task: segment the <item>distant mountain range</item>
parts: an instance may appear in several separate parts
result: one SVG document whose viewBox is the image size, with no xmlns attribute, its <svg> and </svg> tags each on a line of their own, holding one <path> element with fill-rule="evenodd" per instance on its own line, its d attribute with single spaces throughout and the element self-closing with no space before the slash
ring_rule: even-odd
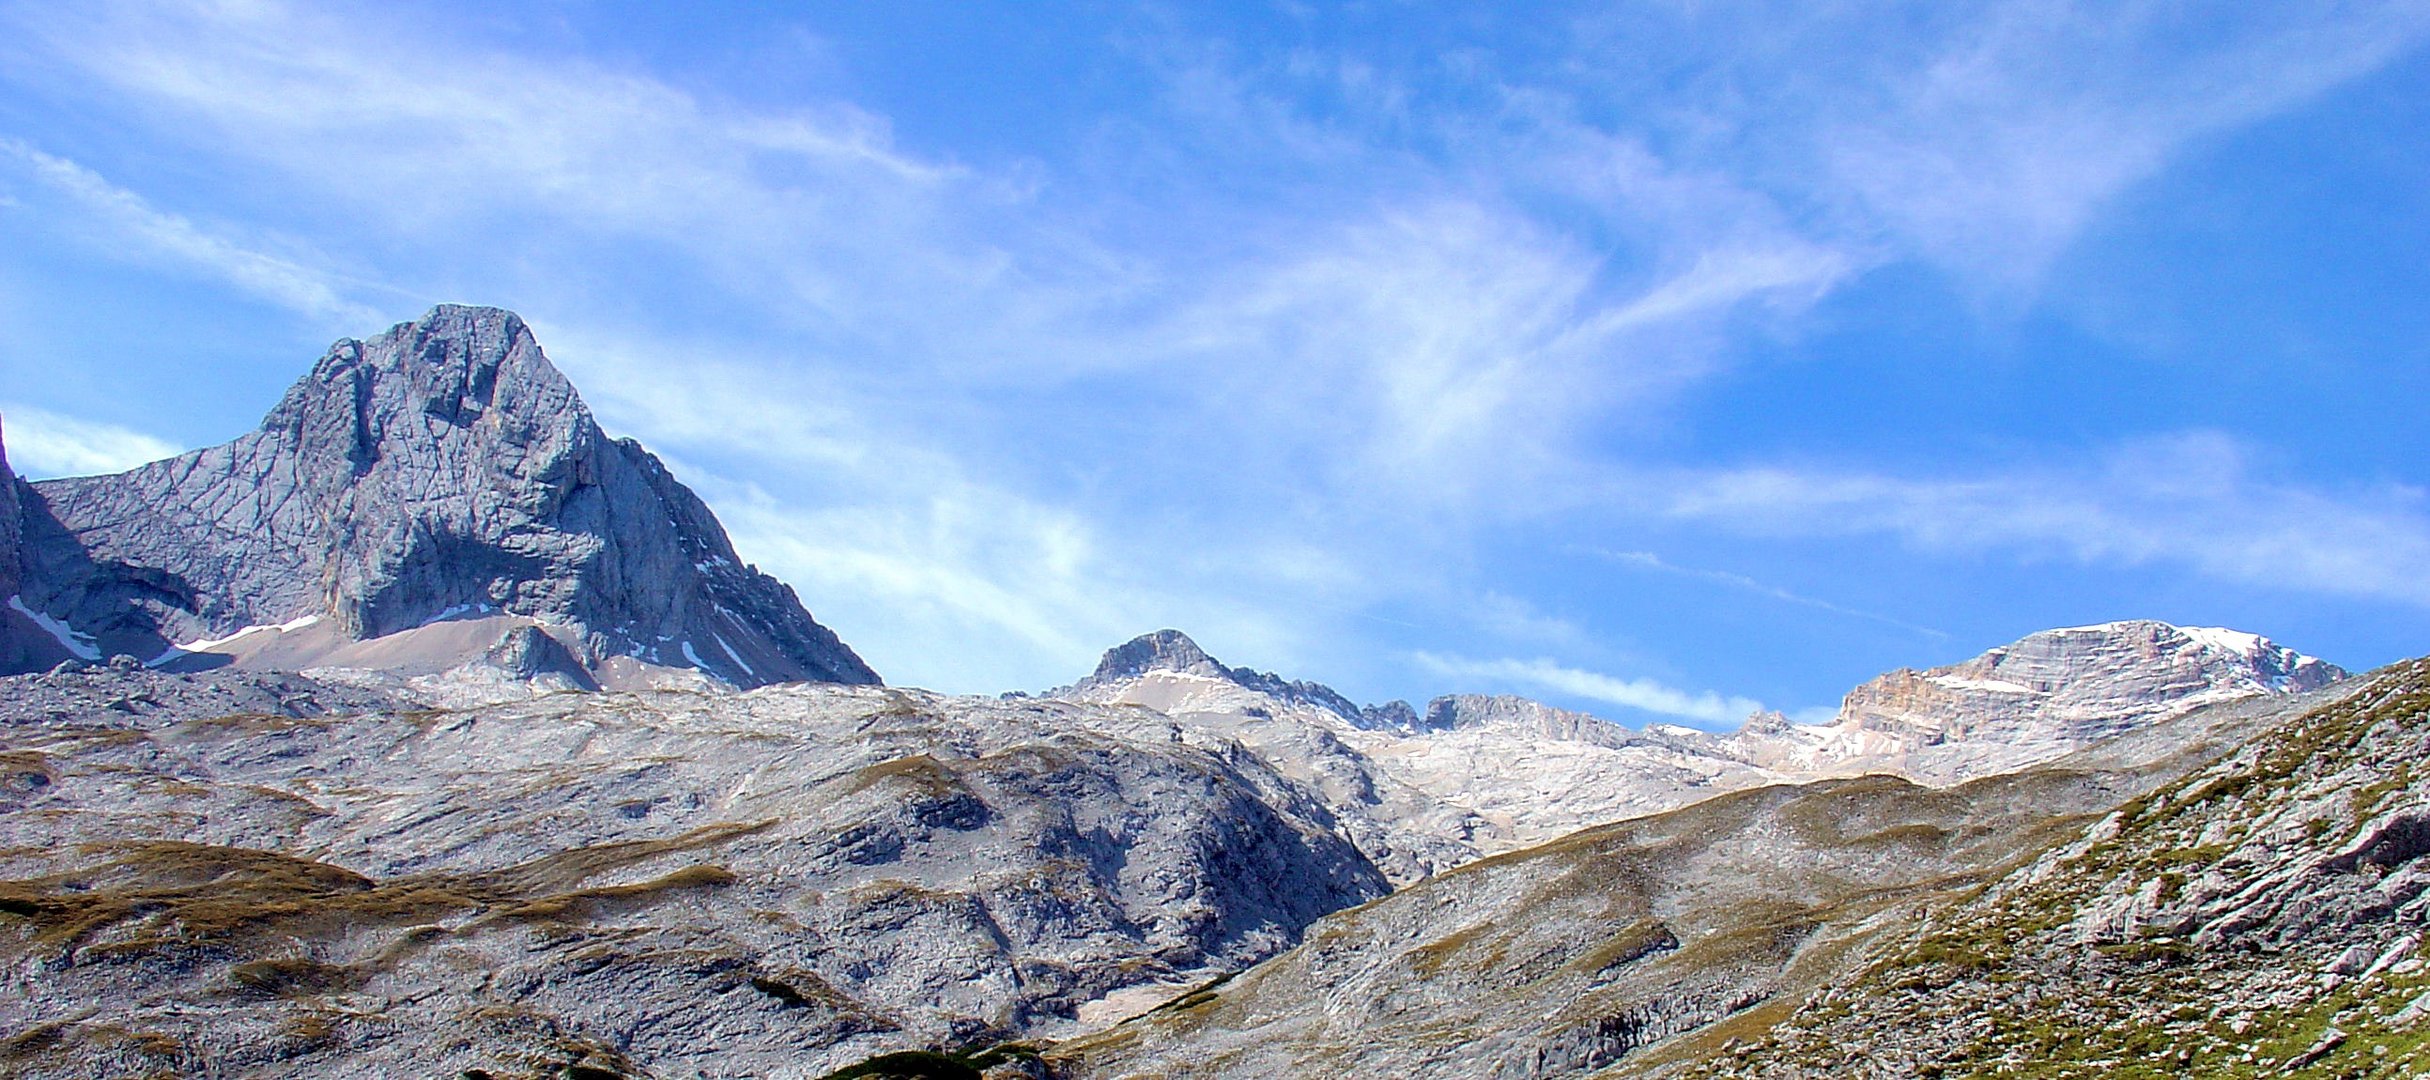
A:
<svg viewBox="0 0 2430 1080">
<path fill-rule="evenodd" d="M 2417 953 L 2430 882 L 2422 755 L 2430 704 L 2420 663 L 2360 677 L 2252 634 L 2139 620 L 2039 632 L 1954 666 L 1891 672 L 1855 688 L 1825 725 L 1760 714 L 1732 733 L 1619 724 L 1511 696 L 1359 704 L 1318 682 L 1227 666 L 1175 629 L 1124 642 L 1069 687 L 981 698 L 888 688 L 784 586 L 740 562 L 712 514 L 637 443 L 608 439 L 512 313 L 451 305 L 367 341 L 340 341 L 250 435 L 118 475 L 25 483 L 1 465 L 0 695 L 0 963 L 23 975 L 0 1001 L 0 1074 L 31 1077 L 436 1075 L 481 1080 L 708 1076 L 1087 1077 L 1972 1075 L 2056 1060 L 2089 1071 L 2151 1058 L 2157 1067 L 2397 1076 L 2429 1066 L 2430 976 Z"/>
<path fill-rule="evenodd" d="M 1477 857 L 1551 839 L 1602 822 L 1663 811 L 1732 790 L 1878 772 L 1941 785 L 2023 768 L 2211 704 L 2318 689 L 2346 676 L 2341 669 L 2250 634 L 2136 621 L 2040 632 L 1957 665 L 1886 674 L 1851 691 L 1833 724 L 1799 726 L 1775 714 L 1753 717 L 1738 732 L 1722 735 L 1666 724 L 1636 730 L 1514 696 L 1452 695 L 1431 700 L 1422 712 L 1401 701 L 1362 708 L 1321 684 L 1225 666 L 1176 630 L 1159 631 L 1110 650 L 1093 675 L 1051 695 L 1095 703 L 1143 705 L 1225 734 L 1329 794 L 1380 866 L 1404 883 Z"/>
</svg>

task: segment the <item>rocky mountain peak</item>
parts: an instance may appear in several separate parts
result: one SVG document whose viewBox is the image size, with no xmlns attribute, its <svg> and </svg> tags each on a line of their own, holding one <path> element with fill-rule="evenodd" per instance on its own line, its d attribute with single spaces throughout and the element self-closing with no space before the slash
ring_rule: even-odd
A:
<svg viewBox="0 0 2430 1080">
<path fill-rule="evenodd" d="M 568 380 L 547 360 L 525 323 L 512 312 L 486 307 L 440 305 L 418 321 L 398 325 L 371 340 L 340 339 L 264 420 L 261 431 L 285 439 L 311 457 L 342 457 L 357 475 L 387 456 L 449 450 L 511 468 L 523 457 L 542 463 L 597 435 L 594 423 Z"/>
<path fill-rule="evenodd" d="M 1167 671 L 1225 679 L 1233 678 L 1231 670 L 1212 658 L 1182 631 L 1167 628 L 1141 635 L 1107 651 L 1090 678 L 1101 682 L 1138 677 L 1153 671 Z"/>
<path fill-rule="evenodd" d="M 497 308 L 443 305 L 370 339 L 337 341 L 249 436 L 120 474 L 34 484 L 27 544 L 41 546 L 38 601 L 46 617 L 107 649 L 183 664 L 235 659 L 285 667 L 333 664 L 418 672 L 490 656 L 506 630 L 536 625 L 602 684 L 651 680 L 650 672 L 689 668 L 738 687 L 804 679 L 870 684 L 878 679 L 835 635 L 812 620 L 789 588 L 741 562 L 709 509 L 636 442 L 608 438 L 519 317 Z M 520 668 L 536 644 L 527 638 L 504 649 Z"/>
<path fill-rule="evenodd" d="M 1883 768 L 1936 783 L 2038 760 L 2205 706 L 2239 699 L 2317 689 L 2346 676 L 2342 669 L 2252 634 L 2217 628 L 2181 627 L 2153 620 L 2133 620 L 2040 631 L 1962 662 L 1924 670 L 1898 669 L 1869 681 L 1847 694 L 1834 724 L 1789 734 L 1812 741 L 1821 754 L 1847 767 Z M 1760 757 L 1770 752 L 1753 744 L 1781 734 L 1756 725 L 1738 739 Z"/>
<path fill-rule="evenodd" d="M 1795 725 L 1785 714 L 1777 710 L 1761 710 L 1750 715 L 1743 723 L 1737 733 L 1742 737 L 1781 737 L 1791 735 L 1795 730 Z"/>
<path fill-rule="evenodd" d="M 1355 726 L 1391 726 L 1412 712 L 1401 702 L 1397 711 L 1388 706 L 1379 711 L 1363 709 L 1340 693 L 1320 683 L 1286 679 L 1273 673 L 1228 666 L 1208 655 L 1187 634 L 1169 628 L 1142 635 L 1106 652 L 1094 672 L 1074 685 L 1048 692 L 1097 700 L 1120 700 L 1130 687 L 1161 672 L 1221 680 L 1239 688 L 1274 697 L 1280 701 L 1313 707 L 1332 713 Z"/>
<path fill-rule="evenodd" d="M 1919 672 L 1903 668 L 1870 681 L 1849 694 L 1839 715 L 1842 726 L 1939 738 L 1958 737 L 2030 713 L 2061 727 L 2091 722 L 2120 730 L 2158 714 L 2228 697 L 2315 689 L 2345 676 L 2344 670 L 2252 634 L 2218 628 L 2184 628 L 2153 620 L 2134 620 L 2041 631 L 1963 662 Z M 2108 732 L 2087 730 L 2076 735 L 2091 738 Z"/>
</svg>

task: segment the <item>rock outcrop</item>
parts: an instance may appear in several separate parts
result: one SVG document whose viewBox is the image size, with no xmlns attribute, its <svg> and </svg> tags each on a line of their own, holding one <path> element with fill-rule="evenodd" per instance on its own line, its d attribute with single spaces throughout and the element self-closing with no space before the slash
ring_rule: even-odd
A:
<svg viewBox="0 0 2430 1080">
<path fill-rule="evenodd" d="M 25 487 L 7 462 L 4 431 L 0 431 L 0 672 L 40 670 L 74 657 L 22 598 L 24 559 L 23 534 Z"/>
<path fill-rule="evenodd" d="M 517 316 L 494 308 L 443 306 L 368 341 L 340 340 L 248 436 L 117 475 L 36 482 L 26 509 L 27 605 L 109 651 L 187 667 L 227 661 L 289 667 L 331 662 L 420 672 L 480 658 L 516 627 L 539 626 L 603 683 L 647 682 L 648 672 L 688 668 L 740 687 L 796 680 L 874 683 L 878 678 L 781 583 L 741 563 L 709 510 L 636 442 L 608 438 Z M 441 623 L 482 623 L 428 633 Z"/>
</svg>

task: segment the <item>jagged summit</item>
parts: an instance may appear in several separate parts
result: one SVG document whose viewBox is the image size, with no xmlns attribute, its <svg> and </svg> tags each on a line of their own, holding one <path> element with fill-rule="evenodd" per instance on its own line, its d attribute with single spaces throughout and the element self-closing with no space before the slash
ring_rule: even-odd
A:
<svg viewBox="0 0 2430 1080">
<path fill-rule="evenodd" d="M 1076 695 L 1092 699 L 1115 700 L 1140 680 L 1162 673 L 1212 679 L 1287 702 L 1311 706 L 1334 714 L 1358 727 L 1407 728 L 1416 721 L 1416 714 L 1404 701 L 1363 708 L 1329 686 L 1311 681 L 1285 679 L 1277 674 L 1227 666 L 1206 653 L 1186 633 L 1168 628 L 1141 635 L 1106 652 L 1093 673 L 1071 686 L 1048 692 L 1055 695 Z M 1159 708 L 1172 703 L 1159 699 Z"/>
<path fill-rule="evenodd" d="M 1190 638 L 1179 630 L 1163 629 L 1139 636 L 1106 652 L 1090 678 L 1102 681 L 1136 677 L 1152 671 L 1169 671 L 1229 679 L 1233 677 L 1231 670 L 1213 659 Z"/>
<path fill-rule="evenodd" d="M 24 513 L 27 604 L 104 652 L 133 654 L 166 667 L 234 661 L 281 668 L 329 664 L 422 673 L 485 656 L 516 626 L 538 626 L 555 646 L 522 637 L 507 650 L 519 668 L 575 666 L 606 684 L 651 680 L 650 672 L 691 668 L 738 687 L 802 679 L 873 684 L 878 676 L 804 609 L 789 588 L 739 561 L 715 516 L 637 442 L 609 438 L 518 316 L 497 308 L 445 305 L 368 340 L 342 339 L 271 410 L 256 433 L 121 474 L 35 483 Z"/>
</svg>

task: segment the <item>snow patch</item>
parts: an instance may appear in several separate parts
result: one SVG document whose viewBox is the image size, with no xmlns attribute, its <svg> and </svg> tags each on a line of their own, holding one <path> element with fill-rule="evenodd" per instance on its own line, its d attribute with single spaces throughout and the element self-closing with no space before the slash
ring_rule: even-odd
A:
<svg viewBox="0 0 2430 1080">
<path fill-rule="evenodd" d="M 317 624 L 322 618 L 318 615 L 308 615 L 282 624 L 264 624 L 248 626 L 223 637 L 201 639 L 172 646 L 174 652 L 188 653 L 212 650 L 253 634 L 268 631 L 289 633 Z M 163 663 L 175 656 L 166 656 L 154 663 Z"/>
<path fill-rule="evenodd" d="M 476 616 L 485 616 L 497 610 L 491 605 L 486 603 L 453 605 L 423 621 L 419 626 L 427 626 L 469 615 Z"/>
<path fill-rule="evenodd" d="M 709 666 L 702 659 L 695 650 L 692 642 L 686 638 L 681 644 L 681 652 L 688 662 L 696 668 L 709 671 Z"/>
<path fill-rule="evenodd" d="M 21 595 L 12 595 L 7 602 L 8 607 L 25 616 L 38 625 L 72 654 L 85 661 L 97 661 L 102 658 L 96 639 L 91 635 L 78 632 L 66 623 L 30 608 L 22 602 Z"/>
<path fill-rule="evenodd" d="M 1981 691 L 1997 693 L 2030 694 L 2035 692 L 2028 686 L 2004 680 L 1971 679 L 1953 675 L 1934 675 L 1928 677 L 1928 681 L 1950 688 Z"/>
<path fill-rule="evenodd" d="M 713 636 L 720 647 L 746 675 L 756 677 L 756 672 L 739 655 L 721 635 L 713 632 Z"/>
<path fill-rule="evenodd" d="M 2181 632 L 2199 644 L 2215 649 L 2231 652 L 2244 656 L 2250 656 L 2261 652 L 2265 647 L 2265 640 L 2258 635 L 2220 627 L 2181 627 Z"/>
</svg>

